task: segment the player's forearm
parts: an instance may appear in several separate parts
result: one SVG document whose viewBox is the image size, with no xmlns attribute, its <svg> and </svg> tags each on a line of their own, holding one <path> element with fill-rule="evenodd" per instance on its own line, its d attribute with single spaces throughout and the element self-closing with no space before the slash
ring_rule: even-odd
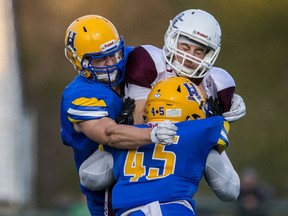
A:
<svg viewBox="0 0 288 216">
<path fill-rule="evenodd" d="M 108 139 L 107 145 L 108 145 L 114 148 L 127 149 L 131 149 L 139 147 L 151 143 L 151 133 L 152 129 L 150 128 L 140 128 L 142 129 L 133 126 L 125 125 L 115 125 L 106 129 L 105 132 Z"/>
<path fill-rule="evenodd" d="M 134 122 L 134 124 L 144 124 L 146 123 L 146 119 L 145 115 L 146 111 L 145 108 L 146 104 L 146 100 L 142 99 L 143 100 L 136 100 L 135 103 L 136 106 L 133 114 Z"/>
<path fill-rule="evenodd" d="M 222 111 L 225 112 L 229 111 L 231 107 L 231 102 L 233 95 L 235 91 L 235 87 L 233 86 L 231 87 L 229 87 L 218 92 L 218 95 L 220 103 L 222 107 Z"/>
</svg>

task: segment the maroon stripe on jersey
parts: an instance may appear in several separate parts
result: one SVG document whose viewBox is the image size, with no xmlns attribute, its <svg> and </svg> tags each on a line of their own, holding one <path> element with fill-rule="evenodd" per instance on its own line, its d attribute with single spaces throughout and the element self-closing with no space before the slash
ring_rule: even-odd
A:
<svg viewBox="0 0 288 216">
<path fill-rule="evenodd" d="M 104 208 L 105 210 L 105 214 L 103 215 L 108 216 L 115 216 L 114 211 L 113 213 L 112 202 L 112 192 L 113 186 L 111 186 L 107 189 L 106 189 L 105 193 L 107 194 L 105 195 L 107 200 L 105 200 L 105 205 L 108 205 Z"/>
<path fill-rule="evenodd" d="M 224 89 L 218 92 L 217 95 L 218 93 L 218 98 L 221 106 L 223 110 L 223 112 L 226 112 L 230 110 L 231 106 L 231 102 L 233 95 L 235 91 L 235 87 L 231 87 Z"/>
<path fill-rule="evenodd" d="M 144 87 L 151 88 L 151 85 L 156 78 L 157 76 L 157 70 L 154 62 L 152 58 L 149 54 L 143 47 L 139 46 L 140 47 L 136 47 L 133 51 L 129 53 L 127 60 L 126 67 L 126 82 L 140 86 Z"/>
</svg>

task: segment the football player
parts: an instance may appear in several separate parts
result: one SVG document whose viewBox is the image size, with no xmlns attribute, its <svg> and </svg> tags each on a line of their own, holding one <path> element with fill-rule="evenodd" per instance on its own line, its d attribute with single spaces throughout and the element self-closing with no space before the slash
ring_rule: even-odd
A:
<svg viewBox="0 0 288 216">
<path fill-rule="evenodd" d="M 73 149 L 76 168 L 78 171 L 82 163 L 93 153 L 99 148 L 100 144 L 106 144 L 115 147 L 132 148 L 149 143 L 153 140 L 172 143 L 177 128 L 171 123 L 165 123 L 158 125 L 156 129 L 141 129 L 131 126 L 118 125 L 122 128 L 125 127 L 125 135 L 120 138 L 117 142 L 111 141 L 114 133 L 109 133 L 109 128 L 118 126 L 114 120 L 121 112 L 122 106 L 121 85 L 124 75 L 124 67 L 127 55 L 132 48 L 124 46 L 124 42 L 123 37 L 119 36 L 117 30 L 111 22 L 103 17 L 95 15 L 88 15 L 79 18 L 72 22 L 65 32 L 65 55 L 79 73 L 75 78 L 65 89 L 62 96 L 61 107 L 61 136 L 63 143 Z M 88 207 L 91 215 L 104 215 L 104 190 L 92 191 L 85 187 L 81 184 L 81 190 L 87 199 Z"/>
<path fill-rule="evenodd" d="M 217 108 L 214 113 L 223 115 L 227 121 L 232 122 L 238 120 L 246 114 L 246 109 L 245 104 L 241 96 L 235 93 L 235 84 L 234 80 L 228 72 L 221 68 L 212 67 L 220 52 L 222 35 L 220 25 L 212 15 L 205 11 L 198 9 L 189 9 L 180 13 L 171 21 L 164 38 L 164 46 L 162 50 L 154 46 L 148 45 L 138 46 L 129 54 L 126 66 L 126 81 L 128 86 L 125 90 L 126 97 L 130 97 L 136 100 L 136 105 L 134 115 L 134 121 L 136 124 L 145 122 L 145 106 L 148 95 L 154 85 L 161 80 L 170 77 L 178 76 L 187 77 L 205 91 L 205 97 L 214 101 L 214 108 Z"/>
<path fill-rule="evenodd" d="M 239 178 L 227 156 L 222 152 L 228 145 L 228 140 L 227 136 L 229 128 L 229 123 L 221 116 L 206 118 L 205 101 L 200 89 L 193 83 L 189 79 L 181 77 L 175 77 L 163 80 L 157 83 L 149 94 L 146 106 L 146 113 L 148 124 L 137 126 L 142 128 L 153 127 L 162 122 L 168 120 L 175 123 L 178 128 L 177 133 L 171 145 L 163 145 L 161 142 L 143 146 L 136 149 L 126 150 L 117 150 L 111 152 L 114 159 L 114 175 L 116 182 L 113 188 L 112 197 L 112 204 L 116 215 L 126 216 L 127 215 L 155 215 L 159 216 L 163 215 L 196 215 L 194 196 L 198 189 L 200 180 L 206 172 L 205 178 L 211 188 L 222 201 L 234 201 L 239 196 L 240 184 Z M 103 176 L 103 184 L 113 183 L 114 179 L 112 174 L 108 175 L 103 169 L 95 166 L 85 167 L 99 176 L 106 175 L 106 180 Z M 95 184 L 101 185 L 101 182 L 91 182 L 89 187 Z M 113 172 L 110 165 L 110 170 L 106 171 Z"/>
</svg>

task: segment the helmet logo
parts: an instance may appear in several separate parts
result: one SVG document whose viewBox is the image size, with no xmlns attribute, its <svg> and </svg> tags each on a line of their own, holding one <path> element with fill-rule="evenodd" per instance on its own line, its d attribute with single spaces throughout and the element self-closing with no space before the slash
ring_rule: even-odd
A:
<svg viewBox="0 0 288 216">
<path fill-rule="evenodd" d="M 100 48 L 102 52 L 105 52 L 110 51 L 118 47 L 119 43 L 115 40 L 110 40 L 112 41 L 108 41 L 107 43 L 101 45 Z"/>
<path fill-rule="evenodd" d="M 162 95 L 160 93 L 156 93 L 154 96 L 154 98 L 158 98 Z"/>
<path fill-rule="evenodd" d="M 189 94 L 188 99 L 188 100 L 192 100 L 195 101 L 195 96 L 199 101 L 201 98 L 201 97 L 198 93 L 196 88 L 195 87 L 192 83 L 183 83 L 183 84 L 187 90 Z"/>
<path fill-rule="evenodd" d="M 208 37 L 209 36 L 201 32 L 197 31 L 196 34 L 207 39 Z"/>
<path fill-rule="evenodd" d="M 76 51 L 76 48 L 74 47 L 74 43 L 76 35 L 76 32 L 70 31 L 68 32 L 67 45 L 66 43 L 67 48 L 68 46 L 72 48 L 73 48 L 74 51 Z"/>
<path fill-rule="evenodd" d="M 181 13 L 179 14 L 173 19 L 172 24 L 173 27 L 178 28 L 174 25 L 180 20 L 181 21 L 183 21 L 182 18 L 184 15 L 184 13 Z"/>
</svg>

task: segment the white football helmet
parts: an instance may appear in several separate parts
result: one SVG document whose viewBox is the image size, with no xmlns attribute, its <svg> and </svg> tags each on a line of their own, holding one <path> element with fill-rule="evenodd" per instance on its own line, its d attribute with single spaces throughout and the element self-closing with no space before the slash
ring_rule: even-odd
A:
<svg viewBox="0 0 288 216">
<path fill-rule="evenodd" d="M 178 76 L 182 76 L 192 78 L 200 78 L 204 77 L 208 70 L 212 67 L 214 63 L 217 58 L 220 51 L 221 41 L 221 29 L 216 19 L 210 14 L 202 10 L 196 9 L 189 9 L 177 15 L 174 19 L 170 21 L 170 24 L 164 38 L 164 45 L 163 49 L 164 55 L 168 64 L 174 69 Z M 177 49 L 177 43 L 180 36 L 182 38 L 186 38 L 194 43 L 207 48 L 206 54 L 203 59 L 198 58 L 181 50 Z M 184 66 L 184 61 L 189 61 L 197 64 L 198 66 L 195 70 Z M 176 58 L 176 56 L 183 60 L 180 63 Z"/>
</svg>

